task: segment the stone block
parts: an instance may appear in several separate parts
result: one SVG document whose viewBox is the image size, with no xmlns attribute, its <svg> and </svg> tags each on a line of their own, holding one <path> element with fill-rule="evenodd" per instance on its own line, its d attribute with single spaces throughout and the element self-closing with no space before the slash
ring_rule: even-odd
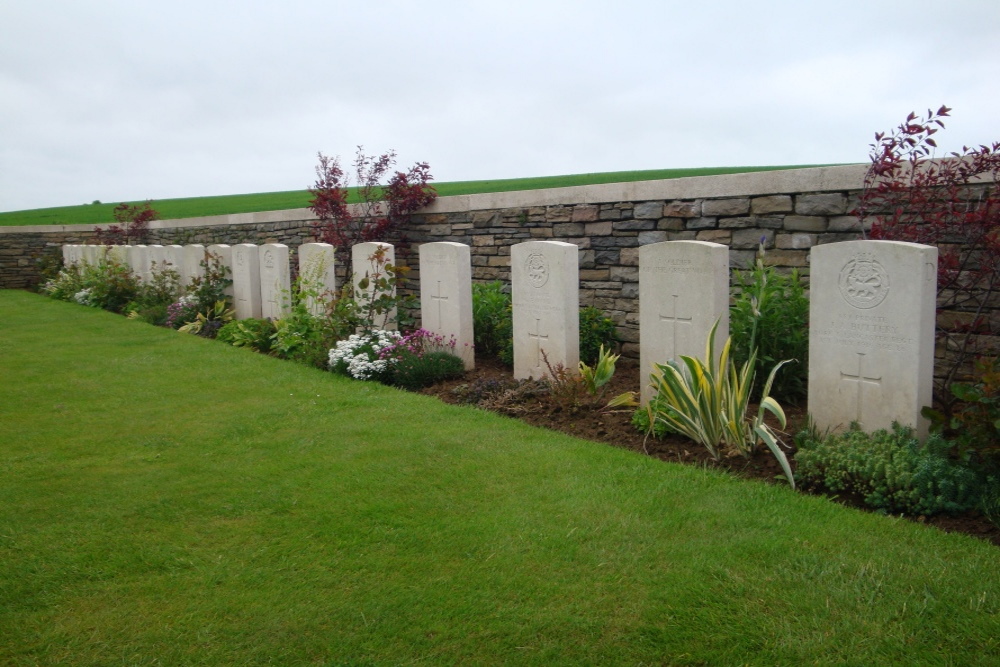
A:
<svg viewBox="0 0 1000 667">
<path fill-rule="evenodd" d="M 701 214 L 701 203 L 696 201 L 670 201 L 664 206 L 663 213 L 663 217 L 671 217 L 688 218 L 699 217 Z"/>
<path fill-rule="evenodd" d="M 778 213 L 789 213 L 793 212 L 793 203 L 791 195 L 768 195 L 751 199 L 751 213 L 758 215 Z"/>
<path fill-rule="evenodd" d="M 620 249 L 619 261 L 618 263 L 624 266 L 638 266 L 639 258 L 639 247 L 633 247 L 631 248 L 624 248 Z"/>
<path fill-rule="evenodd" d="M 639 267 L 627 267 L 619 266 L 610 268 L 609 278 L 612 280 L 623 282 L 635 282 L 639 280 Z"/>
<path fill-rule="evenodd" d="M 783 228 L 788 231 L 819 232 L 825 232 L 827 229 L 827 218 L 816 216 L 809 216 L 795 215 L 793 216 L 785 216 L 784 221 Z"/>
<path fill-rule="evenodd" d="M 775 244 L 778 249 L 794 249 L 799 250 L 804 249 L 808 249 L 815 245 L 817 241 L 817 235 L 805 233 L 784 233 L 776 235 Z"/>
<path fill-rule="evenodd" d="M 664 206 L 664 202 L 660 201 L 654 201 L 652 202 L 642 202 L 635 204 L 633 211 L 633 218 L 638 219 L 657 220 L 663 216 Z"/>
<path fill-rule="evenodd" d="M 668 233 L 667 231 L 643 231 L 638 233 L 638 242 L 640 246 L 666 241 Z"/>
<path fill-rule="evenodd" d="M 609 280 L 610 270 L 605 268 L 606 269 L 580 269 L 579 274 L 580 280 L 591 281 L 604 281 Z"/>
<path fill-rule="evenodd" d="M 741 229 L 757 227 L 758 219 L 753 217 L 725 217 L 718 220 L 718 227 L 721 229 Z"/>
<path fill-rule="evenodd" d="M 827 231 L 832 232 L 862 232 L 862 227 L 860 218 L 853 216 L 833 216 L 829 221 Z M 870 229 L 871 225 L 870 220 L 866 225 L 866 231 Z"/>
<path fill-rule="evenodd" d="M 825 194 L 806 194 L 797 196 L 795 202 L 795 214 L 809 216 L 823 216 L 842 215 L 847 212 L 847 199 L 844 194 L 836 193 L 827 193 Z"/>
<path fill-rule="evenodd" d="M 614 223 L 614 229 L 617 231 L 629 231 L 652 230 L 656 228 L 657 222 L 656 220 L 648 219 L 643 219 L 641 220 L 624 220 Z"/>
<path fill-rule="evenodd" d="M 621 263 L 622 254 L 628 251 L 630 249 L 605 249 L 603 250 L 592 251 L 595 264 L 604 265 L 616 265 Z"/>
<path fill-rule="evenodd" d="M 733 232 L 730 247 L 736 249 L 753 249 L 758 248 L 762 240 L 766 248 L 773 247 L 775 234 L 775 230 L 744 229 L 740 229 Z"/>
<path fill-rule="evenodd" d="M 688 219 L 686 223 L 686 228 L 690 230 L 696 230 L 716 228 L 718 224 L 718 218 L 714 217 L 699 217 Z"/>
<path fill-rule="evenodd" d="M 588 236 L 595 236 L 610 235 L 613 230 L 613 223 L 610 221 L 603 221 L 599 222 L 593 222 L 585 224 L 584 233 Z"/>
<path fill-rule="evenodd" d="M 737 216 L 746 215 L 750 210 L 750 202 L 749 198 L 743 197 L 737 198 L 713 199 L 705 200 L 702 204 L 701 216 Z"/>
<path fill-rule="evenodd" d="M 579 236 L 584 235 L 585 224 L 583 223 L 566 222 L 553 225 L 552 230 L 554 236 L 562 237 Z"/>
<path fill-rule="evenodd" d="M 809 262 L 809 253 L 801 250 L 775 249 L 767 251 L 764 261 L 765 265 L 781 267 L 792 267 L 796 268 L 808 266 Z"/>
<path fill-rule="evenodd" d="M 558 206 L 547 207 L 545 214 L 545 221 L 550 223 L 563 222 L 570 222 L 572 214 L 572 209 L 568 207 Z"/>
<path fill-rule="evenodd" d="M 599 207 L 596 205 L 578 205 L 573 207 L 571 219 L 572 222 L 593 222 L 598 220 Z"/>
<path fill-rule="evenodd" d="M 697 232 L 696 240 L 724 244 L 728 245 L 731 241 L 732 237 L 732 231 L 728 230 L 705 230 Z"/>
</svg>

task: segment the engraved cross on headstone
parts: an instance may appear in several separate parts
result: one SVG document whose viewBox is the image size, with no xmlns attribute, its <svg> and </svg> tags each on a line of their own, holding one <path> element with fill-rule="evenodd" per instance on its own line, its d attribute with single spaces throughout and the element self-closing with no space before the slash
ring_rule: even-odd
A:
<svg viewBox="0 0 1000 667">
<path fill-rule="evenodd" d="M 432 294 L 431 299 L 435 300 L 437 304 L 437 321 L 433 329 L 438 330 L 443 326 L 443 318 L 442 309 L 443 301 L 447 301 L 449 297 L 441 295 L 441 280 L 437 281 L 437 295 Z"/>
<path fill-rule="evenodd" d="M 677 333 L 678 335 L 677 325 L 680 324 L 692 325 L 692 317 L 680 317 L 677 313 L 677 301 L 680 295 L 674 294 L 671 302 L 672 306 L 670 315 L 659 315 L 659 319 L 663 322 L 670 322 L 672 330 L 671 343 L 671 348 L 668 354 L 668 359 L 674 359 L 677 347 Z"/>
<path fill-rule="evenodd" d="M 868 384 L 876 386 L 881 386 L 881 376 L 877 377 L 869 377 L 863 374 L 863 364 L 865 353 L 858 353 L 858 373 L 854 375 L 841 371 L 841 379 L 847 381 L 857 383 L 856 414 L 856 421 L 862 424 L 863 392 L 863 385 Z"/>
<path fill-rule="evenodd" d="M 528 337 L 536 340 L 536 359 L 534 367 L 541 367 L 541 339 L 548 340 L 549 336 L 540 334 L 540 318 L 535 318 L 536 324 L 535 328 L 537 333 L 528 332 Z"/>
</svg>

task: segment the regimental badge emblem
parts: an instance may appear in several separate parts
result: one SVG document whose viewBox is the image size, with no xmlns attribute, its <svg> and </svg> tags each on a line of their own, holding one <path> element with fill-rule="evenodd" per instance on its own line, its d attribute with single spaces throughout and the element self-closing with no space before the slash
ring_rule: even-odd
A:
<svg viewBox="0 0 1000 667">
<path fill-rule="evenodd" d="M 543 255 L 539 253 L 528 255 L 525 265 L 526 276 L 533 287 L 539 288 L 545 285 L 549 277 L 549 270 L 547 261 Z"/>
<path fill-rule="evenodd" d="M 885 269 L 871 254 L 861 253 L 852 258 L 845 264 L 840 273 L 839 286 L 843 298 L 851 305 L 860 309 L 869 309 L 879 305 L 886 297 L 890 288 L 889 276 Z"/>
<path fill-rule="evenodd" d="M 275 264 L 274 256 L 271 250 L 266 250 L 264 256 L 264 264 L 265 268 L 269 269 L 273 269 Z"/>
</svg>

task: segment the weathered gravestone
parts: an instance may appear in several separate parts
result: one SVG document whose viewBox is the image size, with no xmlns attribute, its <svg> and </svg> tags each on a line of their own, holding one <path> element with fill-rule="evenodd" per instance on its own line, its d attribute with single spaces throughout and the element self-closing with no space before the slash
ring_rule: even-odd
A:
<svg viewBox="0 0 1000 667">
<path fill-rule="evenodd" d="M 514 375 L 515 379 L 540 378 L 550 375 L 549 365 L 554 371 L 559 365 L 575 375 L 579 364 L 579 295 L 578 246 L 569 243 L 550 241 L 533 241 L 513 245 L 511 249 L 514 361 Z"/>
<path fill-rule="evenodd" d="M 184 253 L 183 245 L 166 245 L 163 250 L 164 260 L 166 267 L 178 273 L 179 280 L 183 281 Z"/>
<path fill-rule="evenodd" d="M 262 317 L 274 320 L 285 318 L 290 310 L 291 287 L 290 283 L 289 260 L 289 249 L 287 245 L 277 243 L 262 245 L 259 250 L 261 306 Z"/>
<path fill-rule="evenodd" d="M 202 264 L 206 259 L 206 255 L 204 246 L 200 244 L 188 244 L 183 247 L 183 260 L 179 272 L 182 287 L 186 288 L 190 286 L 195 278 L 199 278 L 204 276 L 204 268 Z"/>
<path fill-rule="evenodd" d="M 82 263 L 88 266 L 96 266 L 98 262 L 98 246 L 89 244 L 82 246 L 83 251 L 82 254 Z"/>
<path fill-rule="evenodd" d="M 74 263 L 73 259 L 74 255 L 74 249 L 73 245 L 69 244 L 63 244 L 61 249 L 63 262 L 64 267 L 68 267 Z"/>
<path fill-rule="evenodd" d="M 321 315 L 325 309 L 323 295 L 328 293 L 332 294 L 336 292 L 335 257 L 335 248 L 329 243 L 304 243 L 299 246 L 299 280 L 300 288 L 306 295 L 306 304 L 309 311 L 315 315 Z"/>
<path fill-rule="evenodd" d="M 261 318 L 261 306 L 260 269 L 257 245 L 246 243 L 234 245 L 232 249 L 234 306 L 236 319 Z"/>
<path fill-rule="evenodd" d="M 656 370 L 655 364 L 664 364 L 683 355 L 704 360 L 707 339 L 713 325 L 719 321 L 715 340 L 717 359 L 728 336 L 729 324 L 729 253 L 727 245 L 698 241 L 667 241 L 639 247 L 639 260 L 641 399 L 644 405 L 655 395 L 648 379 Z"/>
<path fill-rule="evenodd" d="M 109 262 L 120 265 L 128 265 L 127 254 L 127 246 L 121 245 L 114 245 L 112 246 L 106 246 L 106 257 Z"/>
<path fill-rule="evenodd" d="M 219 267 L 229 270 L 224 272 L 226 277 L 230 280 L 230 284 L 225 288 L 224 293 L 235 303 L 233 284 L 233 254 L 232 247 L 227 244 L 213 244 L 208 247 L 207 251 L 206 260 L 209 264 L 209 266 L 213 266 L 215 261 L 218 261 Z"/>
<path fill-rule="evenodd" d="M 446 341 L 455 338 L 454 353 L 462 359 L 466 369 L 474 369 L 474 340 L 472 306 L 471 254 L 469 246 L 451 242 L 423 243 L 419 248 L 421 319 L 423 328 L 444 337 Z"/>
<path fill-rule="evenodd" d="M 811 250 L 810 323 L 808 400 L 810 413 L 821 433 L 825 429 L 842 430 L 857 421 L 865 432 L 890 427 L 893 422 L 914 427 L 922 438 L 927 432 L 928 422 L 919 414 L 923 406 L 931 405 L 933 376 L 937 258 L 937 248 L 918 244 L 889 241 L 853 241 L 816 246 Z"/>
<path fill-rule="evenodd" d="M 148 246 L 144 245 L 129 246 L 131 249 L 129 256 L 129 262 L 133 272 L 141 282 L 148 282 L 150 278 L 151 260 Z"/>
<path fill-rule="evenodd" d="M 372 303 L 385 293 L 376 291 L 374 282 L 379 275 L 384 278 L 391 277 L 386 272 L 386 266 L 395 265 L 394 247 L 392 244 L 377 242 L 359 243 L 352 247 L 352 269 L 355 297 L 363 314 L 367 314 Z M 373 313 L 373 323 L 376 329 L 396 330 L 396 308 L 392 307 L 388 312 Z M 395 290 L 390 290 L 389 295 L 395 297 Z M 362 282 L 367 281 L 367 286 L 362 290 Z"/>
<path fill-rule="evenodd" d="M 147 246 L 150 265 L 150 276 L 154 272 L 160 273 L 165 269 L 166 259 L 166 254 L 163 245 L 153 244 Z"/>
</svg>

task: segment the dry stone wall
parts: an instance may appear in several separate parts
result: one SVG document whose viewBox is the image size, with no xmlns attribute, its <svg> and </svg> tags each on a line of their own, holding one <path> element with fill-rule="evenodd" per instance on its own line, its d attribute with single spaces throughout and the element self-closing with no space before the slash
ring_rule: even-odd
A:
<svg viewBox="0 0 1000 667">
<path fill-rule="evenodd" d="M 441 198 L 413 218 L 413 224 L 398 237 L 383 240 L 395 244 L 397 261 L 410 267 L 412 280 L 419 279 L 418 244 L 448 240 L 470 245 L 474 282 L 500 280 L 509 284 L 511 246 L 525 241 L 546 240 L 569 242 L 580 247 L 580 304 L 598 307 L 616 320 L 625 356 L 639 357 L 638 268 L 640 246 L 667 240 L 698 240 L 723 244 L 729 247 L 730 267 L 739 270 L 750 266 L 761 241 L 767 250 L 767 262 L 784 270 L 797 269 L 808 281 L 810 248 L 822 244 L 861 238 L 860 222 L 849 213 L 855 208 L 866 165 L 847 166 L 589 186 Z M 299 244 L 315 241 L 314 216 L 306 209 L 152 222 L 148 244 L 282 243 L 289 247 L 295 271 Z M 45 263 L 58 260 L 62 243 L 93 243 L 95 235 L 91 226 L 55 227 L 0 227 L 0 288 L 29 288 L 40 281 Z M 344 256 L 338 257 L 338 284 L 344 281 Z"/>
</svg>

